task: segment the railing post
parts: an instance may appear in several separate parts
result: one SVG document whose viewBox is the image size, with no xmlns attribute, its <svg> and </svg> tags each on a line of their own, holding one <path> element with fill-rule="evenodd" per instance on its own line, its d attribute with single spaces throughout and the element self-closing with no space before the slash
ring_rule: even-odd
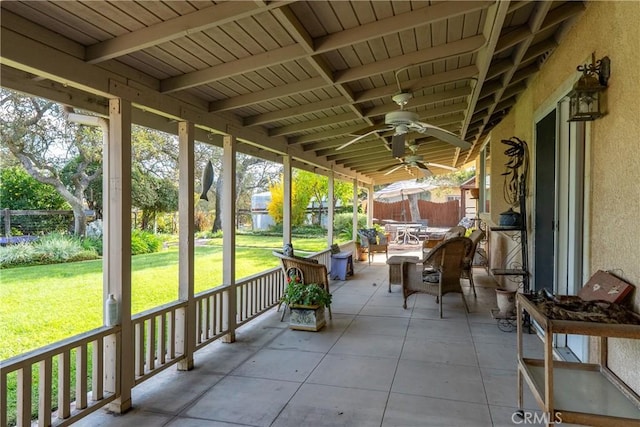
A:
<svg viewBox="0 0 640 427">
<path fill-rule="evenodd" d="M 186 357 L 178 363 L 178 370 L 191 370 L 194 365 L 193 355 L 196 344 L 196 310 L 194 296 L 194 166 L 194 138 L 195 128 L 193 123 L 179 122 L 179 129 L 179 261 L 179 299 L 187 302 L 187 306 L 178 312 L 176 318 L 176 350 Z"/>
<path fill-rule="evenodd" d="M 327 242 L 329 247 L 333 244 L 334 236 L 334 225 L 333 227 L 334 219 L 334 208 L 335 186 L 335 179 L 333 170 L 331 170 L 328 177 L 328 190 L 327 205 L 328 209 L 327 220 Z"/>
<path fill-rule="evenodd" d="M 292 177 L 291 156 L 287 154 L 283 156 L 283 243 L 286 244 L 291 243 L 292 233 L 291 235 L 292 223 Z"/>
<path fill-rule="evenodd" d="M 358 227 L 358 201 L 359 203 L 358 194 L 358 183 L 357 179 L 353 179 L 353 211 L 352 234 L 352 239 L 354 242 L 358 242 L 358 237 L 357 233 Z"/>
<path fill-rule="evenodd" d="M 114 98 L 109 100 L 109 135 L 104 154 L 104 197 L 105 202 L 104 221 L 103 293 L 103 300 L 105 304 L 109 294 L 114 294 L 119 306 L 120 339 L 105 340 L 105 361 L 115 355 L 115 361 L 106 364 L 104 373 L 105 377 L 105 391 L 116 394 L 118 398 L 109 404 L 109 409 L 117 413 L 123 413 L 132 407 L 131 391 L 134 386 L 134 370 L 135 356 L 131 314 L 131 194 L 131 103 L 123 99 Z M 104 319 L 106 325 L 107 317 L 105 312 Z"/>
<path fill-rule="evenodd" d="M 228 286 L 228 292 L 224 293 L 225 319 L 227 326 L 228 334 L 222 339 L 226 342 L 235 342 L 235 330 L 237 326 L 237 294 L 238 290 L 235 281 L 235 237 L 234 216 L 236 205 L 236 138 L 230 135 L 225 135 L 223 139 L 223 192 L 222 196 L 224 201 L 222 205 L 223 209 L 222 216 L 223 244 L 223 285 Z"/>
</svg>

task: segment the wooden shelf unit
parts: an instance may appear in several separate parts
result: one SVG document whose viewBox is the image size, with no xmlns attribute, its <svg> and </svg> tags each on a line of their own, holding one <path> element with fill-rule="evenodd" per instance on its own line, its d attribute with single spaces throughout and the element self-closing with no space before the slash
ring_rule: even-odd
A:
<svg viewBox="0 0 640 427">
<path fill-rule="evenodd" d="M 607 337 L 640 339 L 640 325 L 614 324 L 550 319 L 538 310 L 526 294 L 518 294 L 516 299 L 517 307 L 517 342 L 518 364 L 517 380 L 519 408 L 523 409 L 523 381 L 527 383 L 539 405 L 551 422 L 547 425 L 553 425 L 553 420 L 592 426 L 640 426 L 640 397 L 620 380 L 607 366 Z M 600 337 L 600 364 L 553 361 L 553 337 L 555 333 L 586 335 Z M 525 358 L 523 354 L 523 309 L 544 330 L 544 359 Z"/>
</svg>

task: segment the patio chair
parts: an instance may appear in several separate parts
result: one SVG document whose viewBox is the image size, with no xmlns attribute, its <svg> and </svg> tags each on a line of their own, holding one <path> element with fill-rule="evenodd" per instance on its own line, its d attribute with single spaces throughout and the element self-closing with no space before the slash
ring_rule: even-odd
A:
<svg viewBox="0 0 640 427">
<path fill-rule="evenodd" d="M 472 246 L 470 247 L 469 252 L 465 257 L 463 261 L 462 278 L 468 280 L 471 287 L 475 296 L 477 296 L 476 293 L 475 286 L 473 278 L 473 262 L 476 252 L 478 244 L 485 236 L 484 230 L 476 229 L 470 234 L 469 238 L 472 242 Z"/>
<path fill-rule="evenodd" d="M 279 258 L 281 262 L 281 268 L 284 275 L 287 276 L 287 272 L 292 268 L 297 268 L 302 272 L 305 283 L 309 284 L 314 283 L 323 287 L 328 292 L 330 292 L 329 285 L 328 271 L 325 265 L 319 263 L 315 260 L 294 256 L 287 256 L 279 251 L 272 251 L 273 255 Z M 329 318 L 332 318 L 331 306 L 327 306 L 329 313 Z M 277 311 L 279 311 L 282 303 L 279 303 Z M 284 311 L 282 317 L 284 319 Z"/>
<path fill-rule="evenodd" d="M 465 237 L 454 237 L 440 243 L 432 250 L 424 261 L 434 267 L 424 271 L 419 264 L 405 262 L 402 266 L 402 286 L 404 302 L 402 307 L 407 309 L 407 298 L 416 293 L 424 293 L 436 296 L 436 300 L 439 304 L 439 314 L 442 319 L 442 296 L 451 292 L 461 293 L 463 303 L 467 312 L 469 311 L 460 282 L 465 257 L 469 252 L 472 243 L 470 239 Z"/>
<path fill-rule="evenodd" d="M 440 243 L 455 237 L 460 237 L 464 236 L 466 232 L 466 228 L 462 226 L 459 225 L 452 227 L 443 234 L 429 236 L 426 240 L 423 241 L 423 258 L 425 258 L 432 249 Z"/>
<path fill-rule="evenodd" d="M 358 230 L 358 234 L 360 242 L 361 248 L 364 252 L 368 254 L 368 259 L 370 265 L 372 261 L 374 253 L 384 253 L 388 260 L 388 241 L 385 234 L 377 231 L 378 230 L 372 228 L 370 229 L 366 229 Z"/>
</svg>

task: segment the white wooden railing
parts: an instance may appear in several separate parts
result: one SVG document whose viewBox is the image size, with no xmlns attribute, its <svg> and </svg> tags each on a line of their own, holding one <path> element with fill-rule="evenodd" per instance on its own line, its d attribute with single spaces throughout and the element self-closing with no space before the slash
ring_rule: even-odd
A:
<svg viewBox="0 0 640 427">
<path fill-rule="evenodd" d="M 32 421 L 32 388 L 37 382 L 36 395 L 38 413 L 37 426 L 68 425 L 116 399 L 116 385 L 111 376 L 105 376 L 105 372 L 115 372 L 117 364 L 116 360 L 121 348 L 119 327 L 102 327 L 1 362 L 0 367 L 0 426 L 8 426 L 8 403 L 15 407 L 16 422 L 18 426 L 30 426 Z M 16 387 L 15 396 L 7 396 L 8 385 L 15 381 Z M 57 412 L 52 412 L 52 401 L 57 397 Z M 90 382 L 92 390 L 87 390 Z"/>
<path fill-rule="evenodd" d="M 134 333 L 134 351 L 135 363 L 134 368 L 135 384 L 138 384 L 176 363 L 184 357 L 184 353 L 178 343 L 178 337 L 185 336 L 177 328 L 185 323 L 178 321 L 184 318 L 184 312 L 187 305 L 186 301 L 177 301 L 132 316 L 132 326 Z"/>
<path fill-rule="evenodd" d="M 115 379 L 120 377 L 120 358 L 134 358 L 134 384 L 137 385 L 185 358 L 184 339 L 188 328 L 195 328 L 195 351 L 224 336 L 236 332 L 229 326 L 238 327 L 257 317 L 277 304 L 284 293 L 285 282 L 280 268 L 274 268 L 240 280 L 231 287 L 217 287 L 194 296 L 195 325 L 186 324 L 189 301 L 176 301 L 132 316 L 134 343 L 133 347 L 121 345 L 120 327 L 102 327 L 0 362 L 0 427 L 12 425 L 27 426 L 32 424 L 33 402 L 37 401 L 37 426 L 68 426 L 119 397 Z M 327 249 L 310 256 L 330 268 L 330 253 Z M 236 309 L 231 311 L 228 303 L 234 297 Z M 52 402 L 57 395 L 57 411 L 52 411 Z M 15 382 L 16 393 L 9 396 L 8 391 Z M 35 383 L 37 383 L 37 393 L 31 392 Z"/>
</svg>

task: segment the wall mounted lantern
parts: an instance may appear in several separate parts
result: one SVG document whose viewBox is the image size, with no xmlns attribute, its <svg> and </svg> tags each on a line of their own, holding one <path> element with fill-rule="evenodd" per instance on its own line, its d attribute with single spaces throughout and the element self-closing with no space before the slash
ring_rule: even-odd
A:
<svg viewBox="0 0 640 427">
<path fill-rule="evenodd" d="M 570 108 L 569 121 L 592 121 L 606 114 L 605 107 L 604 97 L 610 75 L 610 59 L 606 56 L 599 60 L 595 61 L 595 54 L 592 54 L 592 60 L 591 64 L 578 65 L 577 70 L 582 72 L 583 74 L 576 83 L 572 91 L 569 95 L 570 99 Z"/>
</svg>

